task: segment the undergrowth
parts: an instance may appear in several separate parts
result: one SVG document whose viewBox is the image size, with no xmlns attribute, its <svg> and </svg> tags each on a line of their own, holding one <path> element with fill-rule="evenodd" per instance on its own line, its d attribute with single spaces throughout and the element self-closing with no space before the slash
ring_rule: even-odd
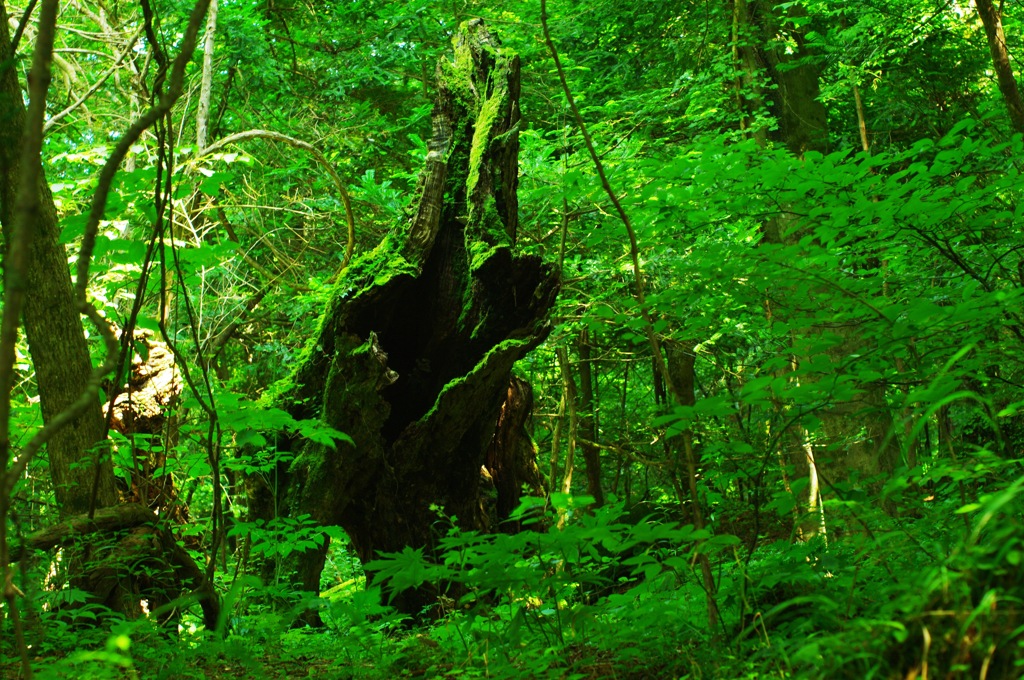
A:
<svg viewBox="0 0 1024 680">
<path fill-rule="evenodd" d="M 151 618 L 129 621 L 100 617 L 105 624 L 88 628 L 41 620 L 47 635 L 36 641 L 34 665 L 40 678 L 169 678 L 244 677 L 391 678 L 395 677 L 536 678 L 817 678 L 1016 677 L 1024 673 L 1021 561 L 1024 554 L 1020 493 L 1024 478 L 1001 484 L 991 471 L 970 483 L 978 500 L 963 504 L 963 483 L 920 472 L 904 490 L 886 495 L 892 509 L 886 514 L 851 494 L 826 506 L 830 533 L 808 541 L 767 543 L 750 552 L 737 536 L 713 534 L 663 520 L 626 521 L 621 504 L 588 508 L 589 499 L 559 498 L 555 509 L 542 517 L 534 505 L 523 506 L 521 516 L 539 517 L 530 529 L 516 534 L 484 534 L 456 529 L 454 518 L 438 516 L 442 560 L 431 561 L 420 549 L 386 554 L 367 566 L 376 578 L 368 588 L 344 559 L 331 578 L 339 583 L 313 602 L 296 602 L 294 611 L 273 610 L 257 602 L 263 588 L 253 577 L 239 579 L 228 592 L 221 634 L 199 630 L 198 620 L 185 613 L 174 632 Z M 399 614 L 388 602 L 405 588 L 431 588 L 442 605 L 416 619 Z M 711 628 L 706 594 L 695 571 L 697 550 L 709 554 L 715 568 L 717 620 Z M 327 624 L 323 630 L 291 629 L 296 610 L 313 605 Z M 17 667 L 10 644 L 4 640 L 5 674 L 15 678 Z"/>
</svg>

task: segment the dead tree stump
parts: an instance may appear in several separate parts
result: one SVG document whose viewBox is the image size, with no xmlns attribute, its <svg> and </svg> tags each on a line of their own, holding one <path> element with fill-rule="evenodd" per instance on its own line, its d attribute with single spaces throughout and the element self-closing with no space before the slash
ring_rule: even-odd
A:
<svg viewBox="0 0 1024 680">
<path fill-rule="evenodd" d="M 519 58 L 489 33 L 480 20 L 463 23 L 454 41 L 454 58 L 442 58 L 437 70 L 439 94 L 433 113 L 433 135 L 418 186 L 418 201 L 405 226 L 343 271 L 316 335 L 310 340 L 291 381 L 278 400 L 298 419 L 317 418 L 352 437 L 356 445 L 339 444 L 337 450 L 297 437 L 282 444 L 294 454 L 294 463 L 280 471 L 276 497 L 266 488 L 256 491 L 253 509 L 263 516 L 308 514 L 322 524 L 343 526 L 364 564 L 381 551 L 398 551 L 406 546 L 434 548 L 435 504 L 465 527 L 486 527 L 481 471 L 509 390 L 513 363 L 544 340 L 549 331 L 548 314 L 559 288 L 556 271 L 537 257 L 516 254 L 519 129 Z M 296 567 L 304 589 L 317 592 L 326 549 L 302 555 Z M 408 613 L 421 613 L 439 594 L 425 588 L 399 596 L 395 604 Z"/>
</svg>

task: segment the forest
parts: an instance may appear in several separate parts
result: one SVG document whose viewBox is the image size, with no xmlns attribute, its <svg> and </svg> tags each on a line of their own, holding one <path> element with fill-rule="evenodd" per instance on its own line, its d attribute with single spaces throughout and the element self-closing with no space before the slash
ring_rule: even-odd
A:
<svg viewBox="0 0 1024 680">
<path fill-rule="evenodd" d="M 0 0 L 0 221 L 3 238 L 0 398 L 0 678 L 623 678 L 1024 678 L 1024 324 L 1024 3 L 1000 0 L 635 0 L 344 0 Z"/>
</svg>

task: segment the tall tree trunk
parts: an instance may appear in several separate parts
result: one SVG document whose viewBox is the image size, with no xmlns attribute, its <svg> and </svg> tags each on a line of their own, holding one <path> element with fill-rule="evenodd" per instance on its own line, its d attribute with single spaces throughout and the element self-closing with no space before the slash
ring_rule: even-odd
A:
<svg viewBox="0 0 1024 680">
<path fill-rule="evenodd" d="M 672 474 L 680 504 L 685 508 L 690 505 L 688 514 L 692 517 L 704 514 L 698 496 L 689 490 L 684 491 L 678 480 L 689 475 L 698 480 L 701 476 L 700 454 L 693 446 L 693 435 L 691 427 L 667 441 L 667 448 L 672 457 Z M 673 382 L 679 393 L 679 405 L 692 408 L 696 404 L 695 383 L 696 385 L 694 343 L 675 340 L 666 340 L 664 344 L 667 367 Z M 686 473 L 686 450 L 688 446 L 692 451 L 695 468 L 691 476 Z"/>
<path fill-rule="evenodd" d="M 825 106 L 821 103 L 819 85 L 820 67 L 805 38 L 805 25 L 795 26 L 792 20 L 804 20 L 807 12 L 797 4 L 781 9 L 772 2 L 748 2 L 750 29 L 758 35 L 756 57 L 776 88 L 766 94 L 779 124 L 772 137 L 784 144 L 798 157 L 809 151 L 826 152 L 828 131 Z M 791 450 L 796 470 L 823 468 L 831 479 L 842 479 L 855 471 L 867 477 L 894 468 L 898 454 L 895 441 L 889 436 L 893 420 L 886 404 L 883 385 L 858 385 L 860 395 L 854 399 L 837 401 L 820 413 L 823 435 L 813 444 L 823 450 L 817 453 L 808 449 L 805 441 Z M 841 365 L 852 354 L 865 354 L 866 339 L 859 335 L 856 327 L 822 324 L 802 331 L 813 336 L 832 334 L 842 339 L 827 351 L 835 365 Z M 765 242 L 795 247 L 801 227 L 783 213 L 765 223 Z M 814 306 L 814 298 L 821 297 L 827 306 L 830 293 L 813 289 L 800 292 Z M 771 310 L 771 315 L 785 318 L 789 311 L 777 303 Z M 785 33 L 796 46 L 795 50 L 779 43 L 777 36 Z M 813 499 L 808 508 L 813 514 L 818 512 Z M 781 300 L 793 294 L 788 292 L 774 296 Z M 806 376 L 804 380 L 813 380 L 817 376 Z"/>
<path fill-rule="evenodd" d="M 746 0 L 733 0 L 732 43 L 732 53 L 736 75 L 734 87 L 737 107 L 741 115 L 739 128 L 756 141 L 759 146 L 764 147 L 767 142 L 767 131 L 765 125 L 757 123 L 757 115 L 762 114 L 764 98 L 756 81 L 758 69 L 753 37 L 750 28 L 748 4 Z"/>
<path fill-rule="evenodd" d="M 60 230 L 55 205 L 44 176 L 40 172 L 39 191 L 40 206 L 32 248 L 28 282 L 31 293 L 26 299 L 23 316 L 38 389 L 44 423 L 62 412 L 84 392 L 91 375 L 92 365 L 80 315 L 74 301 L 72 283 L 64 247 L 59 241 Z M 90 512 L 95 479 L 97 484 L 95 507 L 105 507 L 118 502 L 112 465 L 105 451 L 96 454 L 90 450 L 106 437 L 98 396 L 95 405 L 68 426 L 61 429 L 48 441 L 47 450 L 60 518 Z M 15 60 L 11 47 L 8 17 L 4 3 L 0 1 L 0 215 L 5 243 L 12 238 L 15 193 L 21 171 L 19 153 L 25 114 L 22 91 L 14 68 Z M 99 470 L 93 465 L 98 460 Z"/>
<path fill-rule="evenodd" d="M 281 398 L 296 418 L 317 418 L 352 437 L 355 448 L 340 444 L 338 450 L 297 438 L 284 443 L 297 455 L 294 463 L 281 473 L 283 498 L 268 500 L 269 488 L 257 494 L 256 507 L 280 507 L 287 513 L 308 514 L 323 524 L 343 526 L 364 565 L 381 552 L 412 546 L 433 555 L 437 506 L 465 527 L 484 528 L 482 469 L 508 391 L 513 363 L 545 338 L 549 330 L 547 315 L 557 291 L 556 271 L 535 257 L 513 254 L 517 225 L 519 60 L 475 19 L 461 25 L 455 42 L 453 62 L 444 57 L 438 66 L 439 95 L 433 118 L 433 138 L 418 188 L 419 204 L 400 241 L 390 238 L 352 263 L 341 275 L 317 336 L 309 343 L 293 377 L 293 389 Z M 417 614 L 436 603 L 440 591 L 428 586 L 398 595 L 394 603 L 404 611 Z M 303 554 L 297 567 L 304 588 L 316 592 L 324 553 Z"/>
<path fill-rule="evenodd" d="M 819 78 L 821 69 L 805 39 L 805 30 L 786 23 L 795 20 L 804 20 L 808 14 L 798 3 L 790 3 L 784 11 L 778 8 L 774 0 L 756 0 L 747 4 L 750 14 L 748 20 L 758 35 L 755 62 L 760 64 L 776 87 L 769 93 L 768 103 L 779 125 L 771 136 L 785 144 L 797 157 L 809 150 L 824 151 L 827 146 L 827 112 L 820 99 Z M 780 36 L 784 34 L 791 38 L 796 47 L 795 51 L 780 42 Z"/>
<path fill-rule="evenodd" d="M 566 460 L 563 470 L 561 482 L 558 488 L 559 492 L 566 494 L 571 492 L 572 477 L 575 467 L 575 452 L 578 444 L 579 430 L 578 405 L 578 392 L 570 368 L 567 349 L 564 345 L 555 347 L 557 362 L 562 380 L 563 397 L 568 424 L 568 431 L 566 439 Z"/>
<path fill-rule="evenodd" d="M 1005 35 L 1000 14 L 990 0 L 975 0 L 976 7 L 983 24 L 991 54 L 999 88 L 1007 107 L 1011 124 L 1015 132 L 1024 133 L 1024 106 L 1013 71 L 1011 60 L 1007 48 Z"/>
<path fill-rule="evenodd" d="M 601 462 L 598 448 L 596 444 L 598 440 L 595 411 L 596 407 L 590 338 L 588 330 L 582 330 L 578 338 L 580 386 L 578 407 L 579 413 L 579 421 L 580 447 L 586 467 L 588 494 L 594 498 L 596 507 L 604 506 L 604 497 L 601 478 Z"/>
<path fill-rule="evenodd" d="M 6 249 L 14 242 L 17 216 L 16 197 L 34 182 L 36 194 L 26 228 L 31 230 L 26 276 L 28 294 L 24 298 L 21 314 L 34 368 L 43 419 L 48 425 L 92 389 L 92 364 L 72 286 L 66 253 L 59 241 L 60 233 L 56 208 L 38 156 L 28 162 L 40 165 L 33 169 L 26 167 L 21 152 L 27 117 L 13 53 L 5 4 L 0 0 L 0 220 Z M 97 394 L 88 409 L 52 434 L 47 443 L 48 462 L 60 519 L 87 513 L 118 503 L 112 464 L 105 444 L 105 427 Z M 67 549 L 63 563 L 73 586 L 91 594 L 94 602 L 128 614 L 138 608 L 138 599 L 118 579 L 104 586 L 92 578 L 98 565 L 90 564 L 90 545 L 80 549 Z M 4 510 L 0 522 L 5 521 L 8 497 L 0 503 Z M 32 93 L 33 99 L 44 96 L 46 91 Z M 23 173 L 35 170 L 22 182 Z M 41 127 L 32 134 L 43 135 Z"/>
<path fill-rule="evenodd" d="M 200 92 L 196 117 L 196 146 L 197 152 L 206 149 L 208 144 L 213 73 L 213 58 L 218 8 L 217 0 L 211 0 L 208 8 L 206 30 L 203 46 L 203 65 Z"/>
</svg>

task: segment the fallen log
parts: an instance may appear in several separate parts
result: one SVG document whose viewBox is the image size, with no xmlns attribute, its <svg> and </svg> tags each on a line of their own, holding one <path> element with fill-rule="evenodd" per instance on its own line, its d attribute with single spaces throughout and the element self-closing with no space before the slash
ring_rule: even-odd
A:
<svg viewBox="0 0 1024 680">
<path fill-rule="evenodd" d="M 92 562 L 86 577 L 91 585 L 90 591 L 102 599 L 111 595 L 118 583 L 125 580 L 134 581 L 137 587 L 123 590 L 138 593 L 140 599 L 151 600 L 151 610 L 188 596 L 196 597 L 203 611 L 204 626 L 209 630 L 216 630 L 220 614 L 220 600 L 215 590 L 195 561 L 154 513 L 141 504 L 131 503 L 97 509 L 93 517 L 77 515 L 32 533 L 13 545 L 10 554 L 10 562 L 26 558 L 34 551 L 47 551 L 80 543 L 96 544 L 106 535 L 114 542 L 100 560 Z M 164 578 L 154 579 L 153 574 L 164 574 Z"/>
</svg>

